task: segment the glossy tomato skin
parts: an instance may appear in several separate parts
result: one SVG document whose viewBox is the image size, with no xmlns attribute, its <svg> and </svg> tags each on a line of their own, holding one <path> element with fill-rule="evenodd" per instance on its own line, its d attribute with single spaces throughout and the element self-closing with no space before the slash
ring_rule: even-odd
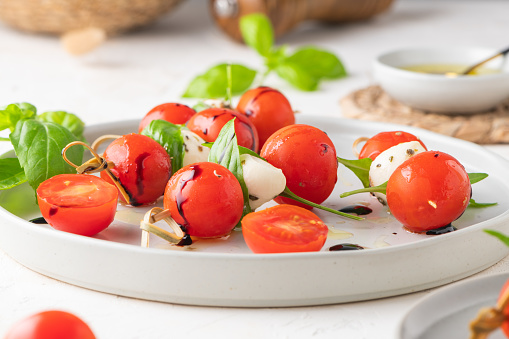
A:
<svg viewBox="0 0 509 339">
<path fill-rule="evenodd" d="M 387 202 L 392 215 L 408 229 L 414 232 L 423 232 L 448 225 L 462 215 L 468 205 L 471 195 L 471 187 L 468 175 L 463 166 L 453 157 L 446 153 L 434 151 L 426 151 L 415 155 L 398 167 L 388 180 L 387 191 Z"/>
<path fill-rule="evenodd" d="M 106 149 L 103 156 L 107 161 L 113 162 L 114 166 L 111 171 L 119 180 L 121 184 L 131 198 L 131 204 L 134 206 L 149 204 L 155 202 L 163 193 L 171 173 L 171 161 L 165 149 L 158 143 L 152 139 L 146 136 L 133 133 L 121 137 L 113 141 Z M 103 171 L 100 176 L 109 182 L 112 182 L 108 175 Z M 123 202 L 124 197 L 120 196 Z"/>
<path fill-rule="evenodd" d="M 412 141 L 419 141 L 426 151 L 427 149 L 423 142 L 419 138 L 412 134 L 407 132 L 401 131 L 389 131 L 387 132 L 382 132 L 377 134 L 366 141 L 359 154 L 359 159 L 367 158 L 371 158 L 373 160 L 381 153 L 386 150 L 392 147 L 401 143 Z"/>
<path fill-rule="evenodd" d="M 66 232 L 87 236 L 91 236 L 96 234 L 107 228 L 113 220 L 116 212 L 118 197 L 118 191 L 116 187 L 96 176 L 83 174 L 61 174 L 48 179 L 41 183 L 37 189 L 37 193 L 38 205 L 45 220 L 54 228 Z"/>
<path fill-rule="evenodd" d="M 217 138 L 223 126 L 229 121 L 235 118 L 235 129 L 238 145 L 248 148 L 256 152 L 259 150 L 259 140 L 258 133 L 255 126 L 253 124 L 247 117 L 233 110 L 224 108 L 209 108 L 195 114 L 188 122 L 186 125 L 191 131 L 195 133 L 208 142 L 214 142 Z"/>
<path fill-rule="evenodd" d="M 507 338 L 509 338 L 509 308 L 505 308 L 503 311 L 504 315 L 506 316 L 506 320 L 502 323 L 501 328 Z M 501 290 L 499 295 L 497 304 L 501 304 L 499 303 L 504 300 L 501 299 L 504 298 L 509 288 L 509 279 L 504 285 Z"/>
<path fill-rule="evenodd" d="M 327 238 L 328 228 L 321 220 L 321 219 L 309 210 L 293 205 L 278 205 L 257 212 L 253 212 L 245 216 L 242 221 L 242 232 L 247 245 L 254 253 L 273 253 L 304 252 L 319 251 L 323 246 Z"/>
<path fill-rule="evenodd" d="M 4 339 L 95 339 L 96 337 L 88 325 L 78 317 L 70 313 L 62 311 L 52 310 L 38 313 L 28 317 L 15 324 L 9 331 Z"/>
<path fill-rule="evenodd" d="M 186 229 L 190 236 L 209 238 L 224 236 L 230 233 L 239 221 L 242 215 L 244 206 L 242 189 L 236 177 L 227 169 L 219 164 L 207 162 L 199 162 L 182 168 L 173 175 L 166 186 L 164 197 L 164 208 L 169 210 L 174 220 Z"/>
<path fill-rule="evenodd" d="M 195 110 L 186 105 L 178 103 L 165 103 L 155 107 L 148 112 L 141 121 L 140 123 L 138 132 L 141 133 L 145 127 L 149 125 L 152 120 L 156 120 L 158 119 L 167 121 L 174 124 L 185 124 L 196 112 Z"/>
<path fill-rule="evenodd" d="M 294 112 L 287 98 L 282 93 L 275 89 L 268 87 L 259 87 L 247 91 L 242 95 L 237 106 L 237 111 L 245 115 L 252 121 L 258 132 L 260 145 L 263 146 L 267 139 L 275 132 L 281 128 L 295 123 L 295 117 Z"/>
<path fill-rule="evenodd" d="M 301 124 L 295 124 L 280 129 L 271 136 L 264 145 L 261 151 L 261 156 L 274 166 L 281 169 L 286 178 L 288 188 L 294 193 L 303 198 L 319 204 L 326 200 L 333 190 L 337 179 L 337 171 L 338 165 L 335 147 L 326 133 L 315 127 Z M 279 203 L 288 203 L 310 209 L 311 208 L 288 198 L 278 197 L 274 199 Z"/>
</svg>

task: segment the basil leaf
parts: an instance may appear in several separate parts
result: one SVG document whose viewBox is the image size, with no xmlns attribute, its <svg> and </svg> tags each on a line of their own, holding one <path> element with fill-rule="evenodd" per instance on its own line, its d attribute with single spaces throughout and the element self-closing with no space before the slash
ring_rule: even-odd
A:
<svg viewBox="0 0 509 339">
<path fill-rule="evenodd" d="M 228 80 L 227 79 L 227 64 L 222 64 L 212 67 L 203 74 L 198 76 L 194 79 L 191 82 L 182 97 L 191 98 L 223 98 L 227 97 Z M 231 64 L 232 84 L 231 90 L 233 95 L 240 94 L 247 90 L 252 83 L 255 77 L 257 72 L 242 65 L 238 64 Z"/>
<path fill-rule="evenodd" d="M 244 180 L 242 166 L 240 158 L 240 154 L 234 127 L 234 123 L 235 119 L 232 119 L 225 124 L 221 130 L 209 153 L 208 161 L 211 162 L 217 163 L 225 167 L 232 172 L 239 182 L 243 191 L 244 205 L 244 214 L 251 212 L 249 204 L 249 194 Z"/>
<path fill-rule="evenodd" d="M 485 173 L 468 173 L 468 176 L 471 184 L 474 184 L 481 181 L 482 180 L 488 177 L 489 175 Z"/>
<path fill-rule="evenodd" d="M 153 120 L 140 134 L 150 137 L 164 147 L 169 156 L 170 156 L 172 168 L 172 173 L 174 173 L 178 170 L 183 167 L 183 161 L 185 152 L 184 145 L 184 141 L 181 133 L 182 125 L 176 125 L 164 120 Z"/>
<path fill-rule="evenodd" d="M 71 142 L 76 141 L 76 137 L 68 130 L 64 127 L 54 123 L 46 122 L 41 122 L 34 119 L 21 120 L 17 123 L 14 131 L 10 134 L 10 138 L 17 156 L 27 178 L 29 184 L 35 189 L 45 180 L 55 175 L 66 173 L 76 173 L 75 169 L 64 161 L 62 154 L 62 149 Z M 82 164 L 83 154 L 83 147 L 72 147 L 65 153 L 69 160 L 78 165 Z"/>
<path fill-rule="evenodd" d="M 37 120 L 45 122 L 53 122 L 61 125 L 66 128 L 72 133 L 80 140 L 84 140 L 83 134 L 85 126 L 84 122 L 74 114 L 63 111 L 50 111 L 42 114 L 36 117 Z"/>
<path fill-rule="evenodd" d="M 14 131 L 16 125 L 19 120 L 24 119 L 29 119 L 35 117 L 36 113 L 36 109 L 33 105 L 26 103 L 14 103 L 16 104 L 11 104 L 0 109 L 0 131 L 7 129 L 10 129 L 11 132 Z"/>
<path fill-rule="evenodd" d="M 275 70 L 280 77 L 287 81 L 292 85 L 297 88 L 304 91 L 313 91 L 317 90 L 320 79 L 311 74 L 305 69 L 298 65 L 287 60 L 282 63 L 276 66 Z"/>
<path fill-rule="evenodd" d="M 267 16 L 259 13 L 255 13 L 253 14 L 242 16 L 239 22 L 239 26 L 241 34 L 245 43 L 257 51 L 261 56 L 267 56 L 272 48 L 274 43 L 274 33 L 272 25 Z"/>
<path fill-rule="evenodd" d="M 24 170 L 20 165 L 18 158 L 2 158 L 0 161 L 0 190 L 9 189 L 23 183 L 27 181 Z"/>
<path fill-rule="evenodd" d="M 494 236 L 500 240 L 507 246 L 509 246 L 509 237 L 499 232 L 492 230 L 490 230 L 486 229 L 485 232 L 493 236 Z"/>
<path fill-rule="evenodd" d="M 349 160 L 337 157 L 338 162 L 342 164 L 353 172 L 361 181 L 364 187 L 366 188 L 370 186 L 369 177 L 369 171 L 372 161 L 370 158 L 366 158 L 357 160 Z"/>
<path fill-rule="evenodd" d="M 308 73 L 317 78 L 324 78 L 333 79 L 347 76 L 345 68 L 337 56 L 330 52 L 312 47 L 306 47 L 296 51 L 294 54 L 287 58 L 287 62 L 297 65 L 308 72 Z"/>
<path fill-rule="evenodd" d="M 470 199 L 468 207 L 473 208 L 482 208 L 494 206 L 499 204 L 497 203 L 477 203 L 474 199 Z"/>
</svg>

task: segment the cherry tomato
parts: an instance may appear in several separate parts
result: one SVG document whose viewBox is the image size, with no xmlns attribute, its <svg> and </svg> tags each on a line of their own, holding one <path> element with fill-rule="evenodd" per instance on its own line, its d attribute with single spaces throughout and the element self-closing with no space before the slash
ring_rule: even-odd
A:
<svg viewBox="0 0 509 339">
<path fill-rule="evenodd" d="M 272 165 L 282 170 L 287 180 L 287 186 L 294 193 L 303 198 L 319 204 L 328 198 L 334 188 L 337 178 L 337 171 L 338 165 L 335 147 L 326 133 L 315 127 L 301 124 L 295 124 L 283 128 L 274 133 L 263 146 L 260 154 Z M 275 200 L 279 203 L 291 203 L 309 209 L 311 208 L 288 198 L 277 197 Z"/>
<path fill-rule="evenodd" d="M 82 320 L 76 316 L 70 313 L 62 311 L 51 310 L 38 313 L 28 317 L 15 324 L 9 331 L 4 339 L 94 339 L 96 338 L 89 326 Z"/>
<path fill-rule="evenodd" d="M 359 154 L 359 159 L 367 158 L 371 158 L 373 160 L 381 153 L 386 150 L 392 147 L 401 143 L 412 141 L 419 141 L 426 151 L 427 149 L 423 142 L 414 135 L 406 132 L 400 131 L 391 131 L 389 132 L 382 132 L 377 134 L 369 139 L 364 145 L 361 150 Z"/>
<path fill-rule="evenodd" d="M 506 320 L 502 323 L 501 328 L 507 338 L 509 338 L 509 308 L 506 307 L 503 311 L 504 315 L 506 316 Z M 498 303 L 500 303 L 505 296 L 509 288 L 509 279 L 504 285 L 501 290 L 498 299 Z"/>
<path fill-rule="evenodd" d="M 118 192 L 116 187 L 98 177 L 92 175 L 78 174 L 61 174 L 46 180 L 40 184 L 36 191 L 39 207 L 44 218 L 53 228 L 63 231 L 81 235 L 90 236 L 95 235 L 109 226 L 114 218 L 116 210 L 118 198 Z"/>
<path fill-rule="evenodd" d="M 410 230 L 414 232 L 422 232 L 446 226 L 459 217 L 465 210 L 468 205 L 471 195 L 471 187 L 468 175 L 463 166 L 454 158 L 446 153 L 434 151 L 426 151 L 415 155 L 399 166 L 388 180 L 387 191 L 387 202 L 393 216 Z"/>
<path fill-rule="evenodd" d="M 166 187 L 164 197 L 164 208 L 169 210 L 174 220 L 186 229 L 189 235 L 206 238 L 223 236 L 229 234 L 239 221 L 242 215 L 244 206 L 242 189 L 236 177 L 227 169 L 219 164 L 207 162 L 201 162 L 183 167 L 172 176 Z"/>
<path fill-rule="evenodd" d="M 245 116 L 231 109 L 219 108 L 209 108 L 195 114 L 188 122 L 186 126 L 192 131 L 208 142 L 214 142 L 218 136 L 223 126 L 230 120 L 236 118 L 235 123 L 235 132 L 237 137 L 237 141 L 239 145 L 250 149 L 257 152 L 259 147 L 259 140 L 257 130 L 251 121 Z"/>
<path fill-rule="evenodd" d="M 113 141 L 106 149 L 103 156 L 106 160 L 113 162 L 114 166 L 111 170 L 113 174 L 117 177 L 131 199 L 131 204 L 135 206 L 152 203 L 156 201 L 163 193 L 171 173 L 171 161 L 165 149 L 158 143 L 152 139 L 146 136 L 132 133 L 121 137 Z M 107 174 L 103 171 L 100 176 L 111 183 L 111 180 Z M 122 201 L 124 201 L 122 194 L 121 196 Z"/>
<path fill-rule="evenodd" d="M 242 220 L 242 231 L 246 243 L 251 250 L 256 253 L 274 253 L 319 251 L 323 246 L 327 238 L 328 228 L 319 217 L 310 211 L 300 207 L 291 205 L 279 205 L 259 211 L 247 214 Z"/>
<path fill-rule="evenodd" d="M 145 127 L 149 125 L 152 120 L 156 120 L 158 119 L 165 120 L 174 124 L 185 124 L 196 112 L 195 110 L 185 105 L 177 103 L 165 103 L 155 107 L 147 113 L 140 123 L 138 132 L 141 133 Z"/>
<path fill-rule="evenodd" d="M 263 145 L 272 134 L 281 128 L 295 123 L 295 119 L 294 112 L 287 98 L 280 92 L 275 89 L 267 87 L 259 87 L 246 91 L 241 97 L 237 106 L 237 111 L 247 116 L 252 122 L 256 128 L 259 136 L 260 145 Z"/>
</svg>

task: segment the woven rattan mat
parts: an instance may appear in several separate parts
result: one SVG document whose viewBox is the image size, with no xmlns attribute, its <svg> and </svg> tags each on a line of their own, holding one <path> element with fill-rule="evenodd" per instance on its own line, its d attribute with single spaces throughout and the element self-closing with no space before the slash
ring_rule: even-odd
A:
<svg viewBox="0 0 509 339">
<path fill-rule="evenodd" d="M 372 86 L 355 91 L 340 100 L 343 117 L 363 120 L 378 121 L 401 124 L 427 129 L 439 133 L 481 144 L 509 143 L 509 100 L 500 104 L 494 109 L 488 112 L 464 115 L 450 115 L 427 112 L 409 107 L 393 99 L 378 86 Z"/>
</svg>

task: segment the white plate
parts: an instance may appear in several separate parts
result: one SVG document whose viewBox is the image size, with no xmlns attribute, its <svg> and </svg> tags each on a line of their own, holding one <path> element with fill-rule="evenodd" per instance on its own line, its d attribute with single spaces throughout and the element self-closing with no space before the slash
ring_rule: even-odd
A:
<svg viewBox="0 0 509 339">
<path fill-rule="evenodd" d="M 460 282 L 440 289 L 432 293 L 421 300 L 405 315 L 400 326 L 399 339 L 434 339 L 438 338 L 457 339 L 469 338 L 469 323 L 475 319 L 480 309 L 484 307 L 495 307 L 500 290 L 509 277 L 508 273 L 494 275 Z M 498 329 L 490 334 L 489 339 L 502 339 L 506 338 L 502 331 Z"/>
<path fill-rule="evenodd" d="M 141 248 L 138 222 L 143 216 L 144 208 L 121 208 L 117 214 L 117 220 L 106 230 L 93 239 L 57 231 L 45 226 L 31 224 L 25 220 L 39 215 L 32 192 L 26 185 L 12 190 L 0 192 L 0 248 L 20 263 L 38 272 L 75 285 L 110 293 L 146 299 L 177 303 L 203 305 L 256 307 L 314 305 L 356 301 L 391 296 L 425 289 L 448 283 L 468 276 L 487 268 L 507 255 L 508 250 L 500 241 L 482 232 L 487 228 L 508 232 L 509 228 L 509 162 L 477 145 L 428 132 L 394 125 L 300 115 L 297 122 L 311 124 L 326 131 L 336 145 L 340 157 L 354 159 L 350 145 L 360 136 L 371 136 L 381 131 L 404 129 L 420 136 L 430 149 L 439 149 L 456 156 L 470 172 L 488 172 L 491 177 L 473 186 L 473 197 L 480 202 L 499 202 L 498 206 L 477 210 L 469 210 L 454 224 L 458 231 L 438 236 L 408 233 L 368 193 L 343 199 L 338 198 L 340 192 L 361 187 L 360 183 L 349 170 L 340 165 L 338 183 L 333 195 L 323 204 L 335 208 L 361 202 L 369 205 L 375 211 L 362 222 L 345 219 L 320 211 L 315 211 L 332 229 L 323 251 L 316 253 L 300 253 L 255 255 L 248 250 L 239 232 L 233 232 L 229 239 L 198 241 L 188 249 L 179 249 L 152 238 L 151 249 Z M 135 131 L 138 121 L 128 121 L 87 127 L 87 139 L 92 140 L 103 134 L 123 134 Z M 328 252 L 331 245 L 345 242 L 359 244 L 369 249 L 358 251 Z"/>
</svg>

